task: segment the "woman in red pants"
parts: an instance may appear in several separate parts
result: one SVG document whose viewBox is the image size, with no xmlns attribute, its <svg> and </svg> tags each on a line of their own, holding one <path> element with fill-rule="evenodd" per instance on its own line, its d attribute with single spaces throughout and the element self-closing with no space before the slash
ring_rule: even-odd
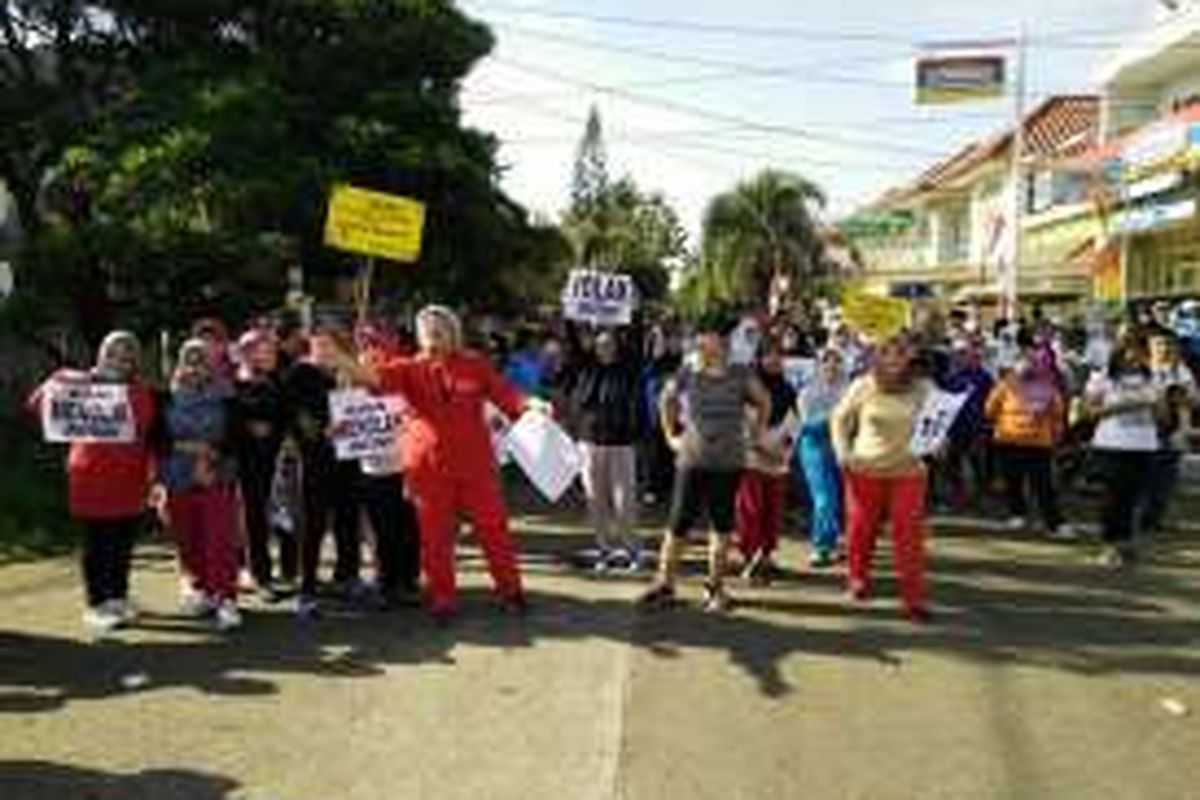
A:
<svg viewBox="0 0 1200 800">
<path fill-rule="evenodd" d="M 877 350 L 873 370 L 853 383 L 831 417 L 833 444 L 844 473 L 848 520 L 849 591 L 856 600 L 868 599 L 871 586 L 871 564 L 883 514 L 889 511 L 894 542 L 894 557 L 900 580 L 901 594 L 907 615 L 920 623 L 929 619 L 925 570 L 925 503 L 927 479 L 924 463 L 909 450 L 916 419 L 931 387 L 927 381 L 916 378 L 913 371 L 913 347 L 904 335 L 883 343 Z"/>
<path fill-rule="evenodd" d="M 490 402 L 514 420 L 529 408 L 541 408 L 537 400 L 529 400 L 498 374 L 486 357 L 463 348 L 460 322 L 451 309 L 430 305 L 416 317 L 420 352 L 414 358 L 396 358 L 374 368 L 363 367 L 346 354 L 330 354 L 338 371 L 383 393 L 403 395 L 408 405 L 402 444 L 405 478 L 418 513 L 421 561 L 426 580 L 427 608 L 438 622 L 448 622 L 456 613 L 455 542 L 459 513 L 465 514 L 473 524 L 498 594 L 507 609 L 523 611 L 526 605 L 515 546 L 501 489 L 490 433 L 484 418 L 485 403 Z"/>
</svg>

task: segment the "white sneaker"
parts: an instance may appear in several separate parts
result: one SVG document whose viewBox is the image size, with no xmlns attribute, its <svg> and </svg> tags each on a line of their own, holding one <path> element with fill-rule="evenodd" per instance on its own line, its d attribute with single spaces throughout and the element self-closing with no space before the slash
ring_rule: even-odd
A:
<svg viewBox="0 0 1200 800">
<path fill-rule="evenodd" d="M 226 600 L 219 605 L 216 610 L 214 623 L 217 630 L 221 632 L 231 631 L 240 628 L 243 623 L 242 615 L 235 602 L 231 600 Z"/>
<path fill-rule="evenodd" d="M 188 589 L 181 593 L 179 605 L 181 613 L 189 618 L 200 619 L 208 616 L 216 610 L 214 603 L 205 593 L 192 589 Z"/>
<path fill-rule="evenodd" d="M 103 636 L 116 630 L 121 624 L 121 618 L 111 607 L 109 603 L 104 603 L 97 606 L 88 608 L 83 612 L 82 619 L 83 624 L 90 633 L 96 636 Z"/>
<path fill-rule="evenodd" d="M 1021 531 L 1025 529 L 1027 524 L 1025 518 L 1020 516 L 1013 516 L 1008 518 L 1004 524 L 1005 529 L 1011 531 Z"/>
<path fill-rule="evenodd" d="M 140 610 L 130 601 L 127 599 L 116 599 L 108 601 L 105 605 L 110 612 L 117 617 L 121 626 L 132 624 L 140 617 Z"/>
<path fill-rule="evenodd" d="M 1051 540 L 1062 541 L 1074 541 L 1080 538 L 1080 531 L 1074 526 L 1068 523 L 1064 523 L 1055 528 L 1047 531 L 1047 535 Z"/>
</svg>

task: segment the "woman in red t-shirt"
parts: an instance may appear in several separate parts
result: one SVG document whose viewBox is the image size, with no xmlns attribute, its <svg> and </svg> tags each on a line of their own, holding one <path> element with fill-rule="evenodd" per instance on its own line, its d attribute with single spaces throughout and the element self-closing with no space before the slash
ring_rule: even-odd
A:
<svg viewBox="0 0 1200 800">
<path fill-rule="evenodd" d="M 29 401 L 31 410 L 40 411 L 42 399 L 52 384 L 101 384 L 126 386 L 134 427 L 133 441 L 74 441 L 70 446 L 67 462 L 70 515 L 85 529 L 82 562 L 88 607 L 84 614 L 84 624 L 95 633 L 105 633 L 132 621 L 137 613 L 128 598 L 133 546 L 146 510 L 153 474 L 153 455 L 149 437 L 157 415 L 153 393 L 140 377 L 140 344 L 133 334 L 119 330 L 108 335 L 100 347 L 96 365 L 89 371 L 59 370 L 36 390 Z"/>
</svg>

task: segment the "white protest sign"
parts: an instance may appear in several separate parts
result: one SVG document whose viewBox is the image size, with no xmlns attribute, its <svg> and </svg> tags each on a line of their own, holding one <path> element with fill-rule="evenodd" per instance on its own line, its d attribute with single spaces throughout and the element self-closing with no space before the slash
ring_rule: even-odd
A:
<svg viewBox="0 0 1200 800">
<path fill-rule="evenodd" d="M 564 317 L 569 320 L 597 325 L 630 325 L 637 300 L 636 287 L 630 275 L 584 270 L 572 270 L 562 294 L 562 304 Z"/>
<path fill-rule="evenodd" d="M 916 457 L 924 457 L 933 455 L 940 451 L 945 443 L 950 430 L 969 397 L 969 393 L 952 394 L 935 389 L 931 391 L 919 412 L 910 442 L 910 450 Z"/>
<path fill-rule="evenodd" d="M 338 461 L 349 461 L 387 457 L 395 458 L 398 423 L 395 413 L 394 399 L 390 405 L 388 398 L 373 396 L 364 390 L 354 389 L 331 392 L 329 396 L 331 436 Z"/>
<path fill-rule="evenodd" d="M 364 474 L 374 477 L 384 477 L 398 474 L 401 469 L 401 458 L 400 433 L 403 426 L 403 420 L 407 407 L 403 397 L 396 395 L 388 395 L 381 398 L 387 407 L 394 424 L 394 431 L 392 439 L 392 446 L 385 451 L 362 457 L 360 463 Z"/>
<path fill-rule="evenodd" d="M 733 364 L 746 365 L 751 365 L 755 362 L 759 345 L 762 338 L 762 332 L 757 321 L 752 318 L 743 318 L 729 337 L 729 362 Z"/>
<path fill-rule="evenodd" d="M 817 369 L 817 360 L 812 358 L 788 357 L 783 360 L 783 369 L 785 378 L 792 387 L 798 392 L 804 388 L 815 376 Z"/>
<path fill-rule="evenodd" d="M 507 436 L 507 449 L 534 486 L 552 503 L 557 502 L 576 480 L 582 470 L 582 457 L 578 446 L 557 423 L 544 414 L 528 411 L 512 427 Z"/>
<path fill-rule="evenodd" d="M 130 443 L 136 441 L 136 422 L 129 399 L 128 386 L 117 384 L 100 384 L 87 382 L 73 383 L 53 381 L 46 386 L 42 399 L 41 408 L 44 439 L 50 443 L 91 442 Z"/>
</svg>

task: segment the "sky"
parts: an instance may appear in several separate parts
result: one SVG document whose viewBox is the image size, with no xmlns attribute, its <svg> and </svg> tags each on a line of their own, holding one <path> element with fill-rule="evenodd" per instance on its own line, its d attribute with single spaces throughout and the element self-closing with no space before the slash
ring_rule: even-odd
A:
<svg viewBox="0 0 1200 800">
<path fill-rule="evenodd" d="M 1025 30 L 1029 105 L 1053 93 L 1095 91 L 1101 70 L 1131 33 L 1153 25 L 1157 0 L 909 0 L 885 3 L 874 0 L 602 0 L 460 0 L 462 9 L 492 26 L 498 45 L 467 79 L 462 98 L 468 124 L 500 136 L 504 189 L 533 212 L 553 218 L 567 205 L 573 160 L 590 106 L 596 105 L 603 119 L 611 175 L 630 174 L 641 188 L 666 194 L 694 236 L 709 198 L 768 166 L 800 173 L 822 185 L 829 198 L 828 219 L 844 215 L 974 139 L 1001 130 L 1015 118 L 1014 98 L 953 106 L 917 107 L 912 100 L 913 56 L 929 43 L 1013 39 Z"/>
</svg>

